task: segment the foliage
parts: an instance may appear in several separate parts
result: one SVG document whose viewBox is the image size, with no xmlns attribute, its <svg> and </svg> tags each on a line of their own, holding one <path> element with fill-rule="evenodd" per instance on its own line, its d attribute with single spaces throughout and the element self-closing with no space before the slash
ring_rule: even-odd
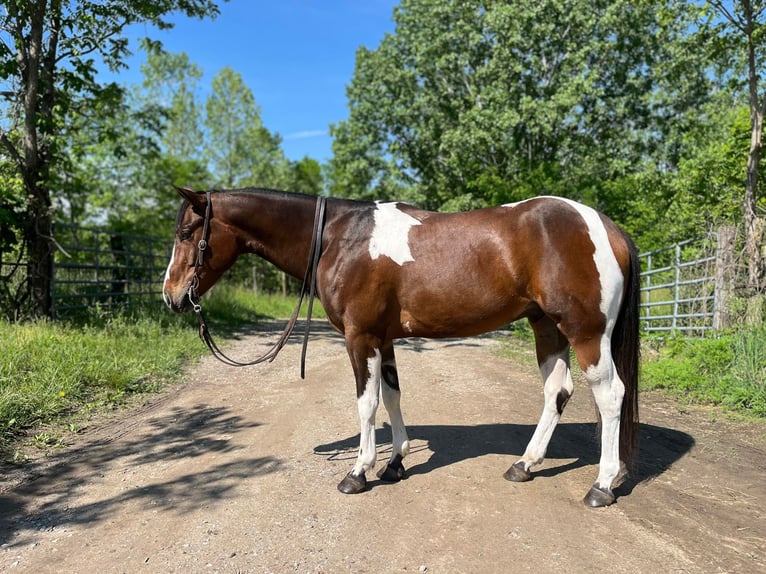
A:
<svg viewBox="0 0 766 574">
<path fill-rule="evenodd" d="M 123 89 L 115 83 L 103 84 L 97 80 L 98 63 L 118 71 L 129 52 L 127 39 L 121 36 L 122 29 L 130 24 L 145 23 L 161 28 L 172 27 L 166 18 L 169 13 L 179 11 L 193 17 L 215 16 L 218 12 L 217 5 L 210 0 L 111 0 L 107 2 L 86 0 L 7 0 L 0 8 L 0 100 L 3 106 L 0 133 L 1 160 L 12 162 L 25 190 L 21 197 L 25 207 L 24 246 L 28 254 L 26 269 L 32 316 L 45 316 L 51 313 L 50 289 L 52 278 L 52 201 L 57 182 L 63 181 L 67 162 L 66 133 L 78 117 L 87 117 L 91 110 L 114 105 L 122 99 Z"/>
<path fill-rule="evenodd" d="M 710 97 L 712 77 L 699 49 L 690 50 L 689 30 L 700 9 L 687 2 L 635 2 L 549 1 L 533 3 L 489 3 L 478 0 L 431 3 L 404 0 L 395 12 L 396 32 L 385 37 L 377 50 L 359 49 L 354 76 L 348 91 L 350 118 L 332 127 L 334 156 L 330 165 L 331 191 L 340 195 L 389 198 L 398 193 L 432 208 L 461 208 L 495 204 L 544 193 L 566 194 L 597 206 L 608 200 L 609 183 L 639 172 L 647 165 L 674 166 L 678 156 L 672 144 L 697 121 L 699 106 Z"/>
<path fill-rule="evenodd" d="M 205 122 L 207 129 L 206 154 L 210 161 L 216 184 L 228 189 L 249 186 L 284 188 L 286 183 L 287 162 L 280 147 L 281 139 L 277 134 L 273 134 L 262 124 L 260 107 L 256 103 L 251 91 L 244 82 L 240 74 L 226 66 L 213 77 L 211 93 L 206 102 L 206 113 Z"/>
<path fill-rule="evenodd" d="M 661 342 L 654 340 L 647 344 L 659 346 L 655 353 L 645 353 L 645 357 L 650 354 L 654 355 L 654 359 L 645 359 L 642 369 L 642 386 L 646 389 L 667 389 L 679 396 L 694 401 L 722 405 L 766 417 L 766 329 L 762 326 L 758 328 L 742 329 L 714 338 L 698 338 L 694 339 L 675 336 Z"/>
</svg>

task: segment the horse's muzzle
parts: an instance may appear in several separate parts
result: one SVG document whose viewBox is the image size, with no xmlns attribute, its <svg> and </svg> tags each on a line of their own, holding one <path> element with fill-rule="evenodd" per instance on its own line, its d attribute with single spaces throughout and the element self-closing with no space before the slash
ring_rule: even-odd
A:
<svg viewBox="0 0 766 574">
<path fill-rule="evenodd" d="M 163 299 L 166 305 L 173 311 L 177 313 L 184 313 L 189 311 L 192 309 L 192 305 L 189 299 L 188 292 L 188 288 L 183 290 L 179 296 L 175 297 L 167 290 L 163 290 Z"/>
</svg>

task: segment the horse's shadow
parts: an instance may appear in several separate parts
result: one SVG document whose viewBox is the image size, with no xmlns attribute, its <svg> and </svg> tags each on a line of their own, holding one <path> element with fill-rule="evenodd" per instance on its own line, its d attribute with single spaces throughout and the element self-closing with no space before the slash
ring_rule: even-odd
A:
<svg viewBox="0 0 766 574">
<path fill-rule="evenodd" d="M 535 425 L 499 424 L 472 425 L 427 425 L 406 427 L 410 440 L 415 443 L 414 450 L 428 449 L 432 453 L 428 460 L 407 468 L 407 476 L 424 474 L 455 463 L 489 454 L 509 455 L 508 467 L 521 456 L 535 429 Z M 678 430 L 641 423 L 638 462 L 626 481 L 615 490 L 615 494 L 623 496 L 629 494 L 637 484 L 657 477 L 668 469 L 691 449 L 695 442 L 692 436 Z M 533 472 L 533 477 L 549 477 L 599 462 L 599 443 L 596 423 L 560 423 L 549 445 L 546 458 L 549 462 L 540 469 Z M 317 445 L 314 449 L 315 454 L 327 456 L 332 460 L 345 459 L 354 460 L 359 444 L 359 434 L 326 444 Z M 392 440 L 391 429 L 387 423 L 376 431 L 377 448 L 384 458 Z M 575 459 L 565 464 L 550 466 L 551 459 Z M 383 483 L 376 480 L 369 483 L 371 489 Z M 422 440 L 426 445 L 417 447 Z"/>
</svg>

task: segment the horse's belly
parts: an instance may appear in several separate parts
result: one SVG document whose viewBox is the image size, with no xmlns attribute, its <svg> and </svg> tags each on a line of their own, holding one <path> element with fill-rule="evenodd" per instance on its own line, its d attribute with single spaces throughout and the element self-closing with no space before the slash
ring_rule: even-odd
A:
<svg viewBox="0 0 766 574">
<path fill-rule="evenodd" d="M 401 337 L 409 336 L 442 338 L 447 337 L 472 336 L 495 330 L 523 316 L 527 307 L 527 302 L 519 298 L 500 301 L 491 301 L 483 297 L 468 301 L 451 298 L 440 298 L 433 297 L 427 302 L 417 305 L 403 307 L 400 313 Z"/>
</svg>

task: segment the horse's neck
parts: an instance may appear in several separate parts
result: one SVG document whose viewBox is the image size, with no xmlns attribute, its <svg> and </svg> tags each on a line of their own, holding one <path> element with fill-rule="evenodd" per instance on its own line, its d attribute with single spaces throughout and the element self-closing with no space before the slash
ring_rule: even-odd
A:
<svg viewBox="0 0 766 574">
<path fill-rule="evenodd" d="M 245 207 L 236 217 L 235 225 L 244 233 L 246 250 L 258 254 L 292 276 L 302 278 L 305 272 L 308 259 L 313 229 L 316 203 L 311 198 L 303 196 L 252 192 L 242 196 L 241 205 Z"/>
</svg>

